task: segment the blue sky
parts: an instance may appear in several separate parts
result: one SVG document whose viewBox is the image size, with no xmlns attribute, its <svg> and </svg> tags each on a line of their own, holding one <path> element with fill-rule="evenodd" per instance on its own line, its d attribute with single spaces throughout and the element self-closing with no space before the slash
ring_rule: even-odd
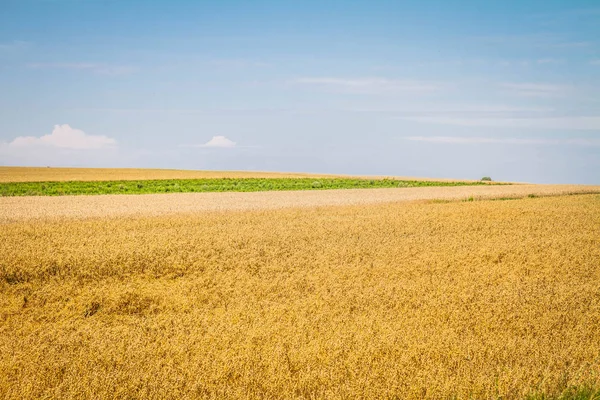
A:
<svg viewBox="0 0 600 400">
<path fill-rule="evenodd" d="M 0 0 L 0 165 L 84 166 L 259 170 L 468 178 L 491 176 L 495 179 L 549 183 L 600 183 L 600 4 L 596 1 L 266 1 Z"/>
</svg>

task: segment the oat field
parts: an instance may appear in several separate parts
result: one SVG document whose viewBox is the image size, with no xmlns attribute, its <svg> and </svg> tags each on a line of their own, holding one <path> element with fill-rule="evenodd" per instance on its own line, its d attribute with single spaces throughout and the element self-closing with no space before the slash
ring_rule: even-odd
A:
<svg viewBox="0 0 600 400">
<path fill-rule="evenodd" d="M 12 167 L 0 166 L 0 182 L 37 182 L 70 181 L 143 180 L 156 179 L 196 179 L 225 178 L 306 178 L 310 177 L 317 178 L 336 177 L 336 175 L 320 174 L 294 173 L 266 172 L 238 171 L 221 171 L 158 169 L 114 168 L 81 168 L 39 167 Z"/>
<path fill-rule="evenodd" d="M 534 188 L 522 189 L 519 200 L 486 200 L 483 192 L 464 202 L 467 192 L 449 194 L 446 201 L 440 191 L 467 190 L 463 187 L 364 190 L 308 192 L 221 193 L 126 196 L 0 198 L 0 399 L 58 398 L 73 399 L 141 398 L 148 399 L 224 398 L 509 399 L 598 398 L 600 391 L 600 194 L 555 196 L 573 192 L 575 187 L 545 189 L 541 186 L 534 190 L 553 197 L 527 197 Z M 528 185 L 468 188 L 482 190 L 514 190 Z M 409 199 L 393 197 L 401 190 L 409 190 Z M 503 192 L 488 192 L 486 196 L 503 197 Z M 218 202 L 231 207 L 207 207 Z"/>
<path fill-rule="evenodd" d="M 76 218 L 174 215 L 184 213 L 226 211 L 265 210 L 282 208 L 357 205 L 367 205 L 396 202 L 427 202 L 462 201 L 492 199 L 515 199 L 529 197 L 600 193 L 600 186 L 566 185 L 483 185 L 481 186 L 421 187 L 386 189 L 357 189 L 309 191 L 241 192 L 152 194 L 143 196 L 131 195 L 72 196 L 50 196 L 0 197 L 0 223 L 36 219 Z"/>
<path fill-rule="evenodd" d="M 365 176 L 287 172 L 234 171 L 186 170 L 119 168 L 81 168 L 41 167 L 14 167 L 0 166 L 0 182 L 47 182 L 68 181 L 141 180 L 194 179 L 210 179 L 277 178 L 362 178 L 376 179 L 391 178 L 406 180 L 433 181 L 470 181 L 464 180 L 399 176 Z"/>
</svg>

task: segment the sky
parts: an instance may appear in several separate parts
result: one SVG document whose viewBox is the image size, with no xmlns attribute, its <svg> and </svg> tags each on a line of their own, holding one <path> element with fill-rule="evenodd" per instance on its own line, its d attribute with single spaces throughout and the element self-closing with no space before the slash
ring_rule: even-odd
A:
<svg viewBox="0 0 600 400">
<path fill-rule="evenodd" d="M 600 184 L 600 4 L 597 0 L 413 1 L 317 1 L 49 0 L 0 0 L 0 165 L 173 168 L 184 169 L 286 171 L 323 173 L 475 179 L 490 175 L 495 180 L 547 183 Z"/>
</svg>

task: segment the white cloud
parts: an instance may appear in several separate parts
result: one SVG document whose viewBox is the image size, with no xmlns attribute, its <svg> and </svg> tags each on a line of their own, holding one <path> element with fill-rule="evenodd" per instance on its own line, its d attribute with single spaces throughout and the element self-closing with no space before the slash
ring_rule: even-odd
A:
<svg viewBox="0 0 600 400">
<path fill-rule="evenodd" d="M 442 85 L 436 83 L 414 80 L 403 80 L 380 78 L 367 78 L 347 79 L 327 77 L 308 77 L 297 79 L 291 82 L 295 84 L 308 85 L 353 93 L 390 93 L 388 92 L 400 93 L 404 92 L 413 94 L 418 93 L 428 93 L 436 91 L 442 88 Z"/>
<path fill-rule="evenodd" d="M 520 96 L 539 97 L 552 97 L 561 96 L 567 93 L 571 88 L 564 85 L 549 84 L 531 83 L 503 83 L 499 85 L 506 90 L 511 92 Z"/>
<path fill-rule="evenodd" d="M 30 42 L 23 41 L 19 40 L 13 40 L 15 41 L 4 43 L 0 43 L 0 50 L 14 50 L 23 49 L 30 46 Z"/>
<path fill-rule="evenodd" d="M 600 146 L 600 139 L 532 139 L 510 138 L 496 138 L 474 137 L 462 137 L 440 136 L 433 136 L 429 137 L 425 136 L 412 136 L 404 138 L 407 140 L 435 143 L 462 144 L 511 144 L 534 145 L 571 145 L 594 146 Z"/>
<path fill-rule="evenodd" d="M 425 120 L 429 118 L 451 118 L 455 117 L 462 118 L 469 118 L 473 117 L 480 118 L 505 118 L 511 116 L 514 118 L 529 117 L 531 118 L 543 116 L 555 111 L 553 108 L 529 106 L 529 107 L 506 105 L 508 104 L 478 104 L 460 103 L 459 102 L 448 104 L 405 104 L 401 106 L 343 109 L 346 111 L 367 112 L 388 113 L 394 115 L 398 118 L 417 120 L 417 118 Z"/>
<path fill-rule="evenodd" d="M 60 62 L 56 63 L 29 63 L 25 65 L 29 68 L 36 69 L 63 69 L 87 71 L 105 75 L 123 75 L 132 73 L 137 71 L 137 68 L 129 66 L 117 66 L 98 63 L 78 62 L 71 63 L 65 62 Z"/>
<path fill-rule="evenodd" d="M 596 65 L 600 66 L 600 59 L 595 59 L 597 60 L 592 60 L 591 59 L 590 64 L 595 65 Z"/>
<path fill-rule="evenodd" d="M 51 68 L 64 69 L 93 69 L 97 67 L 97 64 L 80 62 L 78 63 L 30 63 L 26 64 L 27 67 L 37 69 Z"/>
<path fill-rule="evenodd" d="M 536 62 L 539 64 L 561 64 L 565 62 L 564 60 L 560 59 L 549 58 L 545 58 L 543 59 L 538 59 Z"/>
<path fill-rule="evenodd" d="M 233 141 L 229 139 L 224 136 L 213 136 L 213 138 L 206 143 L 202 145 L 201 145 L 197 147 L 214 148 L 232 148 L 236 146 L 236 142 Z"/>
<path fill-rule="evenodd" d="M 600 117 L 596 116 L 551 117 L 527 118 L 501 117 L 471 117 L 467 116 L 447 117 L 428 116 L 422 117 L 408 117 L 399 117 L 399 119 L 418 122 L 444 125 L 486 127 L 517 128 L 524 128 L 562 130 L 600 130 Z"/>
<path fill-rule="evenodd" d="M 512 48 L 547 48 L 570 49 L 581 49 L 591 47 L 596 43 L 589 41 L 575 41 L 563 35 L 542 33 L 536 34 L 488 36 L 480 36 L 469 38 L 472 40 L 489 45 L 500 46 L 509 46 Z"/>
<path fill-rule="evenodd" d="M 21 136 L 6 144 L 10 148 L 16 149 L 19 148 L 44 147 L 70 149 L 82 150 L 83 149 L 98 149 L 116 147 L 116 140 L 102 135 L 89 135 L 81 130 L 71 128 L 67 123 L 62 125 L 55 125 L 51 134 L 44 135 L 40 137 L 26 136 Z"/>
<path fill-rule="evenodd" d="M 260 68 L 271 67 L 272 65 L 266 62 L 244 59 L 214 59 L 210 61 L 211 65 L 221 68 L 237 68 L 241 69 L 252 68 Z"/>
<path fill-rule="evenodd" d="M 590 47 L 594 45 L 594 43 L 589 41 L 580 41 L 578 42 L 566 42 L 558 43 L 552 46 L 552 47 L 561 48 L 581 48 Z"/>
</svg>

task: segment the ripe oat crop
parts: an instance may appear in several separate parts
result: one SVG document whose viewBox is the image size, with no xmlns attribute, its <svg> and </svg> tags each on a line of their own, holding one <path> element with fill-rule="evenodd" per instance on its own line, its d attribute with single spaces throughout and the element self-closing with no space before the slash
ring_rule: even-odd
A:
<svg viewBox="0 0 600 400">
<path fill-rule="evenodd" d="M 335 177 L 335 175 L 319 174 L 293 173 L 238 171 L 216 171 L 157 169 L 115 168 L 95 168 L 17 167 L 0 167 L 0 182 L 30 182 L 53 181 L 91 181 L 124 180 L 191 179 L 256 178 L 320 178 Z"/>
<path fill-rule="evenodd" d="M 163 180 L 186 179 L 215 179 L 270 178 L 360 178 L 360 176 L 321 174 L 275 172 L 245 171 L 226 171 L 192 170 L 150 169 L 120 168 L 80 168 L 6 167 L 0 166 L 0 182 L 36 182 L 59 181 L 105 181 L 110 180 L 114 181 L 129 180 Z M 394 177 L 394 179 L 428 181 L 449 181 L 446 179 L 440 179 L 405 177 Z M 364 176 L 361 178 L 378 179 L 383 179 L 385 176 L 375 177 L 368 177 Z"/>
<path fill-rule="evenodd" d="M 78 218 L 101 217 L 152 216 L 204 211 L 250 210 L 339 205 L 364 205 L 397 202 L 423 201 L 428 202 L 492 199 L 509 199 L 533 196 L 552 196 L 573 194 L 600 193 L 600 186 L 566 185 L 481 185 L 477 186 L 393 188 L 364 190 L 358 189 L 311 191 L 279 191 L 246 193 L 242 192 L 207 193 L 184 193 L 154 194 L 141 196 L 119 195 L 87 196 L 50 196 L 0 197 L 0 223 L 23 220 L 74 217 Z"/>
<path fill-rule="evenodd" d="M 0 224 L 0 397 L 5 398 L 374 398 L 492 398 L 517 399 L 529 396 L 551 398 L 574 391 L 591 397 L 600 385 L 600 198 L 599 194 L 500 201 L 401 203 L 231 211 L 194 211 L 165 215 L 143 214 L 131 215 L 18 218 Z"/>
</svg>

